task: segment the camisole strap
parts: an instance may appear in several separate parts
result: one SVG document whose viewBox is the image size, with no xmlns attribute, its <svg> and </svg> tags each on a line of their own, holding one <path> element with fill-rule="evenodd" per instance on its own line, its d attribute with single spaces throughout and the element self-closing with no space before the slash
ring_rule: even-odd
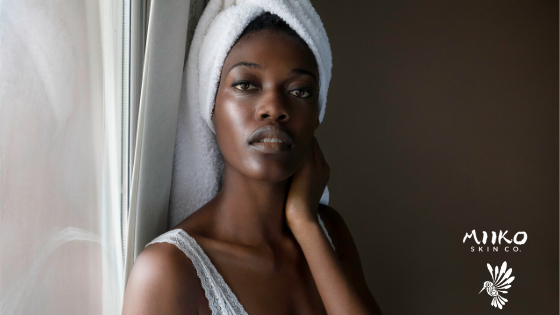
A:
<svg viewBox="0 0 560 315">
<path fill-rule="evenodd" d="M 213 315 L 248 315 L 230 288 L 216 269 L 202 249 L 195 240 L 182 229 L 175 229 L 161 235 L 145 246 L 155 243 L 167 242 L 174 245 L 187 255 L 193 264 L 199 277 L 211 310 Z"/>
</svg>

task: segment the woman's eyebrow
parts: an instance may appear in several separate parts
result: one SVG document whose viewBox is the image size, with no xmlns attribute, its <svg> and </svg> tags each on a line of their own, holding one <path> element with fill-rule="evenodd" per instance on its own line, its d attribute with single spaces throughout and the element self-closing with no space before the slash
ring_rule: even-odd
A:
<svg viewBox="0 0 560 315">
<path fill-rule="evenodd" d="M 262 69 L 264 68 L 260 65 L 255 63 L 247 62 L 242 61 L 235 64 L 229 69 L 227 73 L 228 73 L 233 69 L 236 67 L 241 66 L 245 66 L 251 68 L 255 68 Z M 317 79 L 315 75 L 310 71 L 304 69 L 298 68 L 296 68 L 291 71 L 294 73 L 302 75 L 307 75 L 313 77 L 317 82 Z"/>
<path fill-rule="evenodd" d="M 262 66 L 258 64 L 249 62 L 240 62 L 235 64 L 228 70 L 227 74 L 228 73 L 234 68 L 240 66 L 245 66 L 251 68 L 257 68 L 262 69 Z"/>
<path fill-rule="evenodd" d="M 317 79 L 315 75 L 311 72 L 307 70 L 298 68 L 294 69 L 293 68 L 292 72 L 297 74 L 304 75 L 308 75 L 312 77 L 317 81 Z"/>
</svg>

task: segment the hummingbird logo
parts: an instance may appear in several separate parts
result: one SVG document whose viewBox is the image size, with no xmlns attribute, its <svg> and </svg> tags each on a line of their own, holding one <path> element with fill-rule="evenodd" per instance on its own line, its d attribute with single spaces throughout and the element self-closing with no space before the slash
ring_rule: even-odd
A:
<svg viewBox="0 0 560 315">
<path fill-rule="evenodd" d="M 500 309 L 502 309 L 502 306 L 509 301 L 500 295 L 509 293 L 505 290 L 510 288 L 513 281 L 516 277 L 510 277 L 512 272 L 512 268 L 506 271 L 507 267 L 507 263 L 505 260 L 499 270 L 497 265 L 494 271 L 491 265 L 487 264 L 488 269 L 492 278 L 492 282 L 488 281 L 484 282 L 484 285 L 482 289 L 479 293 L 480 294 L 485 288 L 488 294 L 493 297 L 491 305 Z"/>
</svg>

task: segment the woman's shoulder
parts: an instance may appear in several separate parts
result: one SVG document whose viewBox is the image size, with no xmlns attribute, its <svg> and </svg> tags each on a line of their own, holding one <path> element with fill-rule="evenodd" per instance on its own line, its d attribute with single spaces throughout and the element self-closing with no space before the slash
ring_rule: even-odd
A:
<svg viewBox="0 0 560 315">
<path fill-rule="evenodd" d="M 191 260 L 178 248 L 174 245 L 166 242 L 157 242 L 149 245 L 142 251 L 135 261 L 126 286 L 123 310 L 123 314 L 153 314 L 157 313 L 174 314 L 194 314 L 198 312 L 197 303 L 201 290 L 201 285 L 194 266 Z"/>
<path fill-rule="evenodd" d="M 174 277 L 181 276 L 187 276 L 190 271 L 195 271 L 193 264 L 183 252 L 176 246 L 167 242 L 154 242 L 147 246 L 140 254 L 135 261 L 131 272 L 131 276 L 135 269 L 143 272 L 139 273 L 145 277 L 154 273 L 161 273 L 160 276 L 171 276 L 172 273 Z"/>
<path fill-rule="evenodd" d="M 322 204 L 319 204 L 318 213 L 326 228 L 329 232 L 329 234 L 336 234 L 343 232 L 345 232 L 341 230 L 346 227 L 345 221 L 339 213 L 339 212 L 330 206 Z"/>
<path fill-rule="evenodd" d="M 344 220 L 340 213 L 332 207 L 327 205 L 320 204 L 318 209 L 318 213 L 328 233 L 339 256 L 345 252 L 351 250 L 355 250 L 354 240 L 353 239 L 351 233 Z"/>
</svg>

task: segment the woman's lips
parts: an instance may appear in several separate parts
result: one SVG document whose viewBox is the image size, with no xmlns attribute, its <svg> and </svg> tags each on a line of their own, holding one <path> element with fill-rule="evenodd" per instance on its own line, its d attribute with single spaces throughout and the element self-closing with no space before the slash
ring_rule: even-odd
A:
<svg viewBox="0 0 560 315">
<path fill-rule="evenodd" d="M 284 153 L 290 151 L 291 147 L 288 145 L 284 143 L 274 142 L 255 142 L 250 144 L 251 147 L 263 153 L 269 154 L 273 154 Z"/>
<path fill-rule="evenodd" d="M 293 139 L 288 130 L 280 126 L 272 125 L 265 125 L 256 130 L 251 136 L 248 142 L 251 147 L 263 153 L 272 154 L 284 153 L 290 151 L 293 145 Z"/>
</svg>

